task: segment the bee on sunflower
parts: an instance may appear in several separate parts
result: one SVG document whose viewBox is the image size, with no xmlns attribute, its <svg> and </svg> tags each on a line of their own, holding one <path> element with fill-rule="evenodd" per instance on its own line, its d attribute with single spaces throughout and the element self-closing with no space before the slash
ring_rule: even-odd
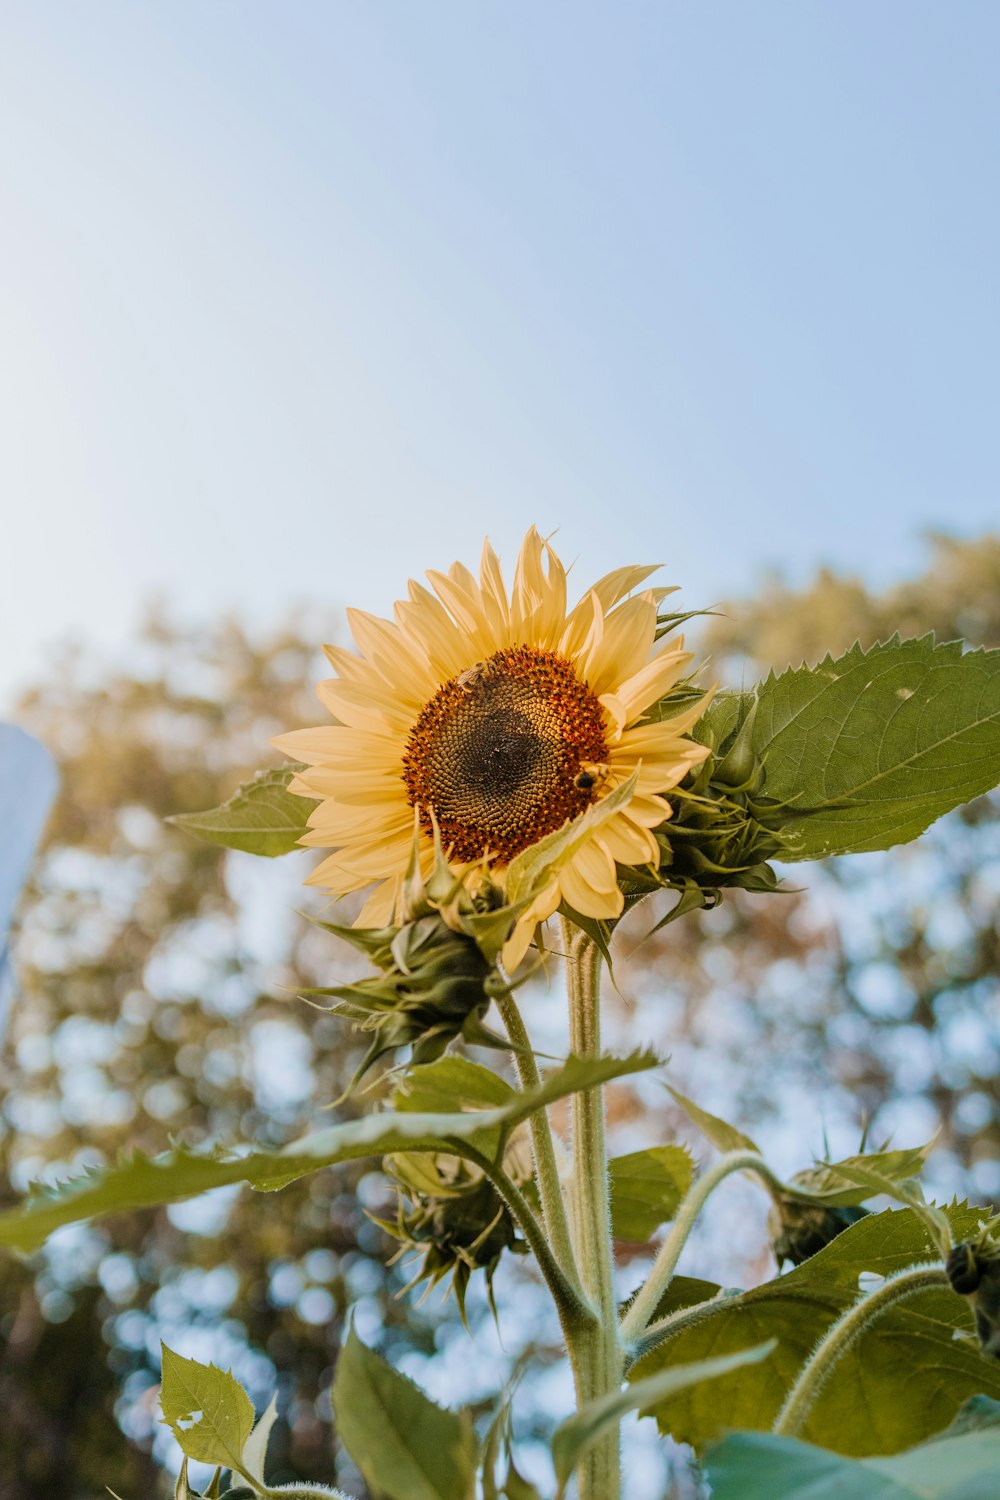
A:
<svg viewBox="0 0 1000 1500">
<path fill-rule="evenodd" d="M 564 903 L 587 919 L 614 920 L 625 906 L 617 867 L 659 867 L 662 846 L 651 832 L 672 816 L 666 794 L 710 753 L 688 737 L 711 693 L 684 696 L 673 713 L 647 713 L 680 683 L 691 660 L 680 638 L 658 646 L 658 606 L 670 589 L 641 587 L 656 568 L 624 566 L 600 578 L 571 609 L 567 603 L 567 571 L 552 547 L 533 526 L 524 537 L 509 594 L 496 553 L 485 542 L 478 579 L 461 563 L 428 575 L 430 589 L 413 580 L 390 621 L 353 609 L 347 613 L 357 652 L 333 645 L 324 649 L 337 675 L 317 687 L 320 700 L 336 722 L 283 734 L 273 743 L 302 765 L 289 790 L 316 802 L 303 844 L 329 851 L 307 882 L 339 896 L 372 887 L 357 923 L 374 928 L 393 921 L 410 859 L 415 814 L 419 828 L 421 870 L 431 871 L 437 836 L 453 869 L 478 867 L 501 887 L 515 858 L 578 819 L 580 830 L 517 919 L 501 955 L 508 972 L 523 959 L 538 926 Z M 584 817 L 615 793 L 605 818 Z"/>
</svg>

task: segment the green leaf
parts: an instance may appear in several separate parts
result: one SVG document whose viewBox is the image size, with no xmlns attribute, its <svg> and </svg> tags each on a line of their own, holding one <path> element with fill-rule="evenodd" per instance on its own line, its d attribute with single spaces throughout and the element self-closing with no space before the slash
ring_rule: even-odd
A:
<svg viewBox="0 0 1000 1500">
<path fill-rule="evenodd" d="M 701 1305 L 713 1300 L 723 1289 L 716 1283 L 708 1280 L 675 1274 L 658 1302 L 651 1323 L 675 1312 Z M 731 1295 L 739 1295 L 738 1289 L 734 1289 Z"/>
<path fill-rule="evenodd" d="M 274 1191 L 314 1171 L 358 1158 L 405 1152 L 430 1152 L 462 1156 L 464 1146 L 493 1157 L 511 1128 L 541 1108 L 575 1092 L 658 1065 L 658 1059 L 648 1052 L 636 1052 L 624 1058 L 568 1059 L 532 1091 L 512 1092 L 506 1104 L 494 1108 L 453 1113 L 388 1111 L 332 1126 L 301 1138 L 277 1150 L 249 1149 L 244 1155 L 231 1152 L 199 1155 L 180 1148 L 152 1159 L 137 1153 L 111 1168 L 89 1169 L 82 1177 L 33 1191 L 21 1206 L 0 1214 L 0 1245 L 25 1253 L 36 1249 L 61 1225 L 182 1200 L 222 1186 L 245 1182 L 260 1191 Z"/>
<path fill-rule="evenodd" d="M 479 1134 L 482 1117 L 384 1113 L 323 1130 L 279 1150 L 251 1150 L 245 1154 L 221 1153 L 198 1155 L 179 1147 L 154 1158 L 135 1153 L 109 1168 L 88 1169 L 83 1176 L 34 1191 L 20 1207 L 0 1214 L 0 1246 L 27 1253 L 39 1248 L 53 1231 L 66 1224 L 180 1201 L 220 1187 L 244 1183 L 263 1191 L 275 1190 L 313 1171 L 345 1161 L 403 1150 L 455 1151 L 451 1141 L 465 1133 L 488 1151 L 498 1138 L 497 1129 Z M 446 1129 L 448 1138 L 434 1130 Z"/>
<path fill-rule="evenodd" d="M 542 1500 L 538 1490 L 519 1473 L 513 1458 L 511 1407 L 514 1393 L 529 1356 L 523 1355 L 498 1400 L 496 1409 L 484 1436 L 480 1472 L 482 1500 Z M 495 1471 L 501 1465 L 505 1474 L 498 1487 Z"/>
<path fill-rule="evenodd" d="M 847 1229 L 821 1251 L 790 1272 L 747 1292 L 719 1300 L 704 1321 L 682 1329 L 636 1364 L 629 1376 L 634 1379 L 771 1338 L 779 1340 L 773 1356 L 752 1380 L 723 1376 L 707 1394 L 696 1388 L 682 1393 L 655 1414 L 663 1430 L 698 1447 L 730 1428 L 769 1429 L 800 1368 L 830 1324 L 858 1298 L 861 1273 L 884 1275 L 933 1258 L 928 1229 L 909 1208 L 870 1214 Z M 980 1391 L 1000 1400 L 1000 1365 L 985 1358 L 970 1337 L 973 1323 L 965 1300 L 945 1289 L 925 1293 L 883 1315 L 838 1363 L 809 1416 L 803 1436 L 840 1452 L 859 1455 L 895 1452 L 945 1427 L 965 1398 Z M 947 1211 L 957 1238 L 974 1235 L 981 1216 L 978 1210 L 955 1206 Z"/>
<path fill-rule="evenodd" d="M 231 1373 L 181 1356 L 162 1344 L 162 1383 L 160 1397 L 164 1424 L 170 1427 L 181 1449 L 189 1458 L 241 1472 L 243 1450 L 254 1424 L 254 1409 L 249 1397 Z"/>
<path fill-rule="evenodd" d="M 451 1053 L 431 1063 L 412 1067 L 402 1076 L 393 1095 L 393 1104 L 396 1110 L 434 1112 L 503 1106 L 514 1098 L 516 1091 L 496 1073 L 466 1058 Z"/>
<path fill-rule="evenodd" d="M 858 644 L 840 658 L 770 676 L 756 688 L 757 709 L 752 738 L 753 751 L 764 760 L 766 797 L 782 806 L 772 822 L 787 842 L 781 858 L 792 862 L 842 853 L 881 850 L 915 838 L 942 814 L 994 788 L 1000 780 L 1000 651 L 963 651 L 961 641 L 936 645 L 932 635 L 912 640 L 893 639 L 864 652 Z M 732 720 L 732 701 L 717 711 Z"/>
<path fill-rule="evenodd" d="M 541 1108 L 569 1095 L 600 1086 L 619 1078 L 661 1066 L 661 1060 L 649 1050 L 637 1050 L 623 1058 L 607 1055 L 596 1058 L 582 1058 L 570 1055 L 563 1064 L 548 1075 L 537 1089 L 515 1094 L 503 1112 L 511 1124 L 528 1118 Z"/>
<path fill-rule="evenodd" d="M 671 1218 L 691 1185 L 693 1166 L 689 1152 L 683 1146 L 669 1145 L 650 1148 L 614 1158 L 609 1162 L 612 1226 L 617 1239 L 646 1242 L 662 1223 Z"/>
<path fill-rule="evenodd" d="M 317 802 L 290 793 L 286 788 L 301 766 L 292 764 L 262 772 L 240 787 L 229 800 L 220 806 L 203 812 L 175 815 L 167 820 L 203 840 L 232 849 L 269 857 L 287 854 L 299 846 L 299 841 L 308 831 L 308 817 Z"/>
<path fill-rule="evenodd" d="M 243 1455 L 243 1464 L 247 1474 L 261 1485 L 265 1484 L 264 1466 L 270 1433 L 277 1416 L 277 1396 L 273 1394 L 270 1402 L 254 1427 L 244 1446 Z"/>
<path fill-rule="evenodd" d="M 857 1206 L 885 1189 L 884 1185 L 868 1174 L 876 1174 L 890 1184 L 901 1185 L 919 1175 L 934 1144 L 933 1140 L 924 1145 L 913 1148 L 859 1154 L 834 1163 L 820 1162 L 814 1168 L 795 1174 L 789 1186 L 801 1189 L 811 1199 L 819 1199 L 828 1206 Z"/>
<path fill-rule="evenodd" d="M 663 1371 L 586 1404 L 556 1430 L 552 1443 L 552 1454 L 559 1487 L 556 1500 L 561 1500 L 568 1482 L 587 1449 L 627 1413 L 667 1400 L 681 1390 L 710 1381 L 765 1359 L 774 1349 L 772 1341 L 754 1348 Z"/>
<path fill-rule="evenodd" d="M 473 1500 L 479 1447 L 469 1412 L 456 1413 L 434 1404 L 415 1384 L 363 1344 L 352 1328 L 338 1361 L 332 1396 L 337 1433 L 370 1488 L 394 1500 Z"/>
<path fill-rule="evenodd" d="M 748 1151 L 761 1154 L 759 1148 L 749 1137 L 721 1119 L 700 1108 L 691 1100 L 668 1085 L 668 1091 L 689 1117 L 702 1131 L 716 1148 L 724 1153 L 736 1151 Z"/>
<path fill-rule="evenodd" d="M 735 1433 L 710 1450 L 704 1465 L 714 1500 L 992 1500 L 1000 1488 L 1000 1430 L 993 1428 L 940 1438 L 890 1458 L 860 1460 L 845 1458 L 794 1439 L 767 1434 Z"/>
</svg>

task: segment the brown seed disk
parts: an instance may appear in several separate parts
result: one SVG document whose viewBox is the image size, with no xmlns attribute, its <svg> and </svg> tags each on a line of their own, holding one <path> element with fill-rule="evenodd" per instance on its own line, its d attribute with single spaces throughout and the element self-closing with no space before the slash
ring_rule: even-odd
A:
<svg viewBox="0 0 1000 1500">
<path fill-rule="evenodd" d="M 522 850 L 586 810 L 598 788 L 575 785 L 582 763 L 602 763 L 607 757 L 603 708 L 566 660 L 549 651 L 519 645 L 499 652 L 447 682 L 424 707 L 409 736 L 403 771 L 410 804 L 419 807 L 422 821 L 429 832 L 434 812 L 445 847 L 456 861 L 471 862 L 486 854 L 503 866 Z"/>
</svg>

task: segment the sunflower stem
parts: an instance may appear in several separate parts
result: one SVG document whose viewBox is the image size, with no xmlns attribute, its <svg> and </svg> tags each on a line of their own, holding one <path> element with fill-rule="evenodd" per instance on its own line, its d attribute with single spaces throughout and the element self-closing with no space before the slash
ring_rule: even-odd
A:
<svg viewBox="0 0 1000 1500">
<path fill-rule="evenodd" d="M 603 1089 L 599 1086 L 573 1095 L 573 1178 L 572 1211 L 573 1235 L 584 1288 L 597 1308 L 597 1322 L 571 1332 L 567 1345 L 574 1373 L 578 1407 L 620 1389 L 623 1380 L 624 1357 L 617 1316 Z M 600 1055 L 600 951 L 588 936 L 564 918 L 562 926 L 566 959 L 571 1051 L 579 1057 L 595 1058 Z M 617 1424 L 588 1448 L 578 1469 L 579 1500 L 619 1500 L 621 1480 L 619 1428 Z"/>
<path fill-rule="evenodd" d="M 529 1122 L 535 1171 L 546 1237 L 557 1263 L 579 1297 L 584 1298 L 572 1242 L 552 1131 L 545 1108 L 532 1114 Z M 516 1002 L 509 992 L 497 997 L 496 1003 L 514 1050 L 515 1064 L 521 1089 L 529 1092 L 540 1086 L 541 1079 L 528 1034 Z"/>
</svg>

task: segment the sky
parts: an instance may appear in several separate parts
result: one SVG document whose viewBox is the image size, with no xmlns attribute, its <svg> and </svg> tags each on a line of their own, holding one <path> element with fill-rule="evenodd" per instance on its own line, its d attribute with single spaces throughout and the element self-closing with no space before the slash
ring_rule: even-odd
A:
<svg viewBox="0 0 1000 1500">
<path fill-rule="evenodd" d="M 410 576 L 458 557 L 473 563 L 487 531 L 509 561 L 530 522 L 553 532 L 580 585 L 621 561 L 661 561 L 688 608 L 751 589 L 769 567 L 803 580 L 822 561 L 882 584 L 919 568 L 927 527 L 973 536 L 998 524 L 997 370 L 1000 345 L 999 8 L 990 0 L 815 3 L 811 0 L 499 3 L 206 0 L 0 0 L 0 709 L 48 663 L 55 640 L 74 636 L 126 654 L 144 605 L 156 595 L 198 620 L 233 606 L 263 625 L 299 599 L 385 611 Z"/>
</svg>

